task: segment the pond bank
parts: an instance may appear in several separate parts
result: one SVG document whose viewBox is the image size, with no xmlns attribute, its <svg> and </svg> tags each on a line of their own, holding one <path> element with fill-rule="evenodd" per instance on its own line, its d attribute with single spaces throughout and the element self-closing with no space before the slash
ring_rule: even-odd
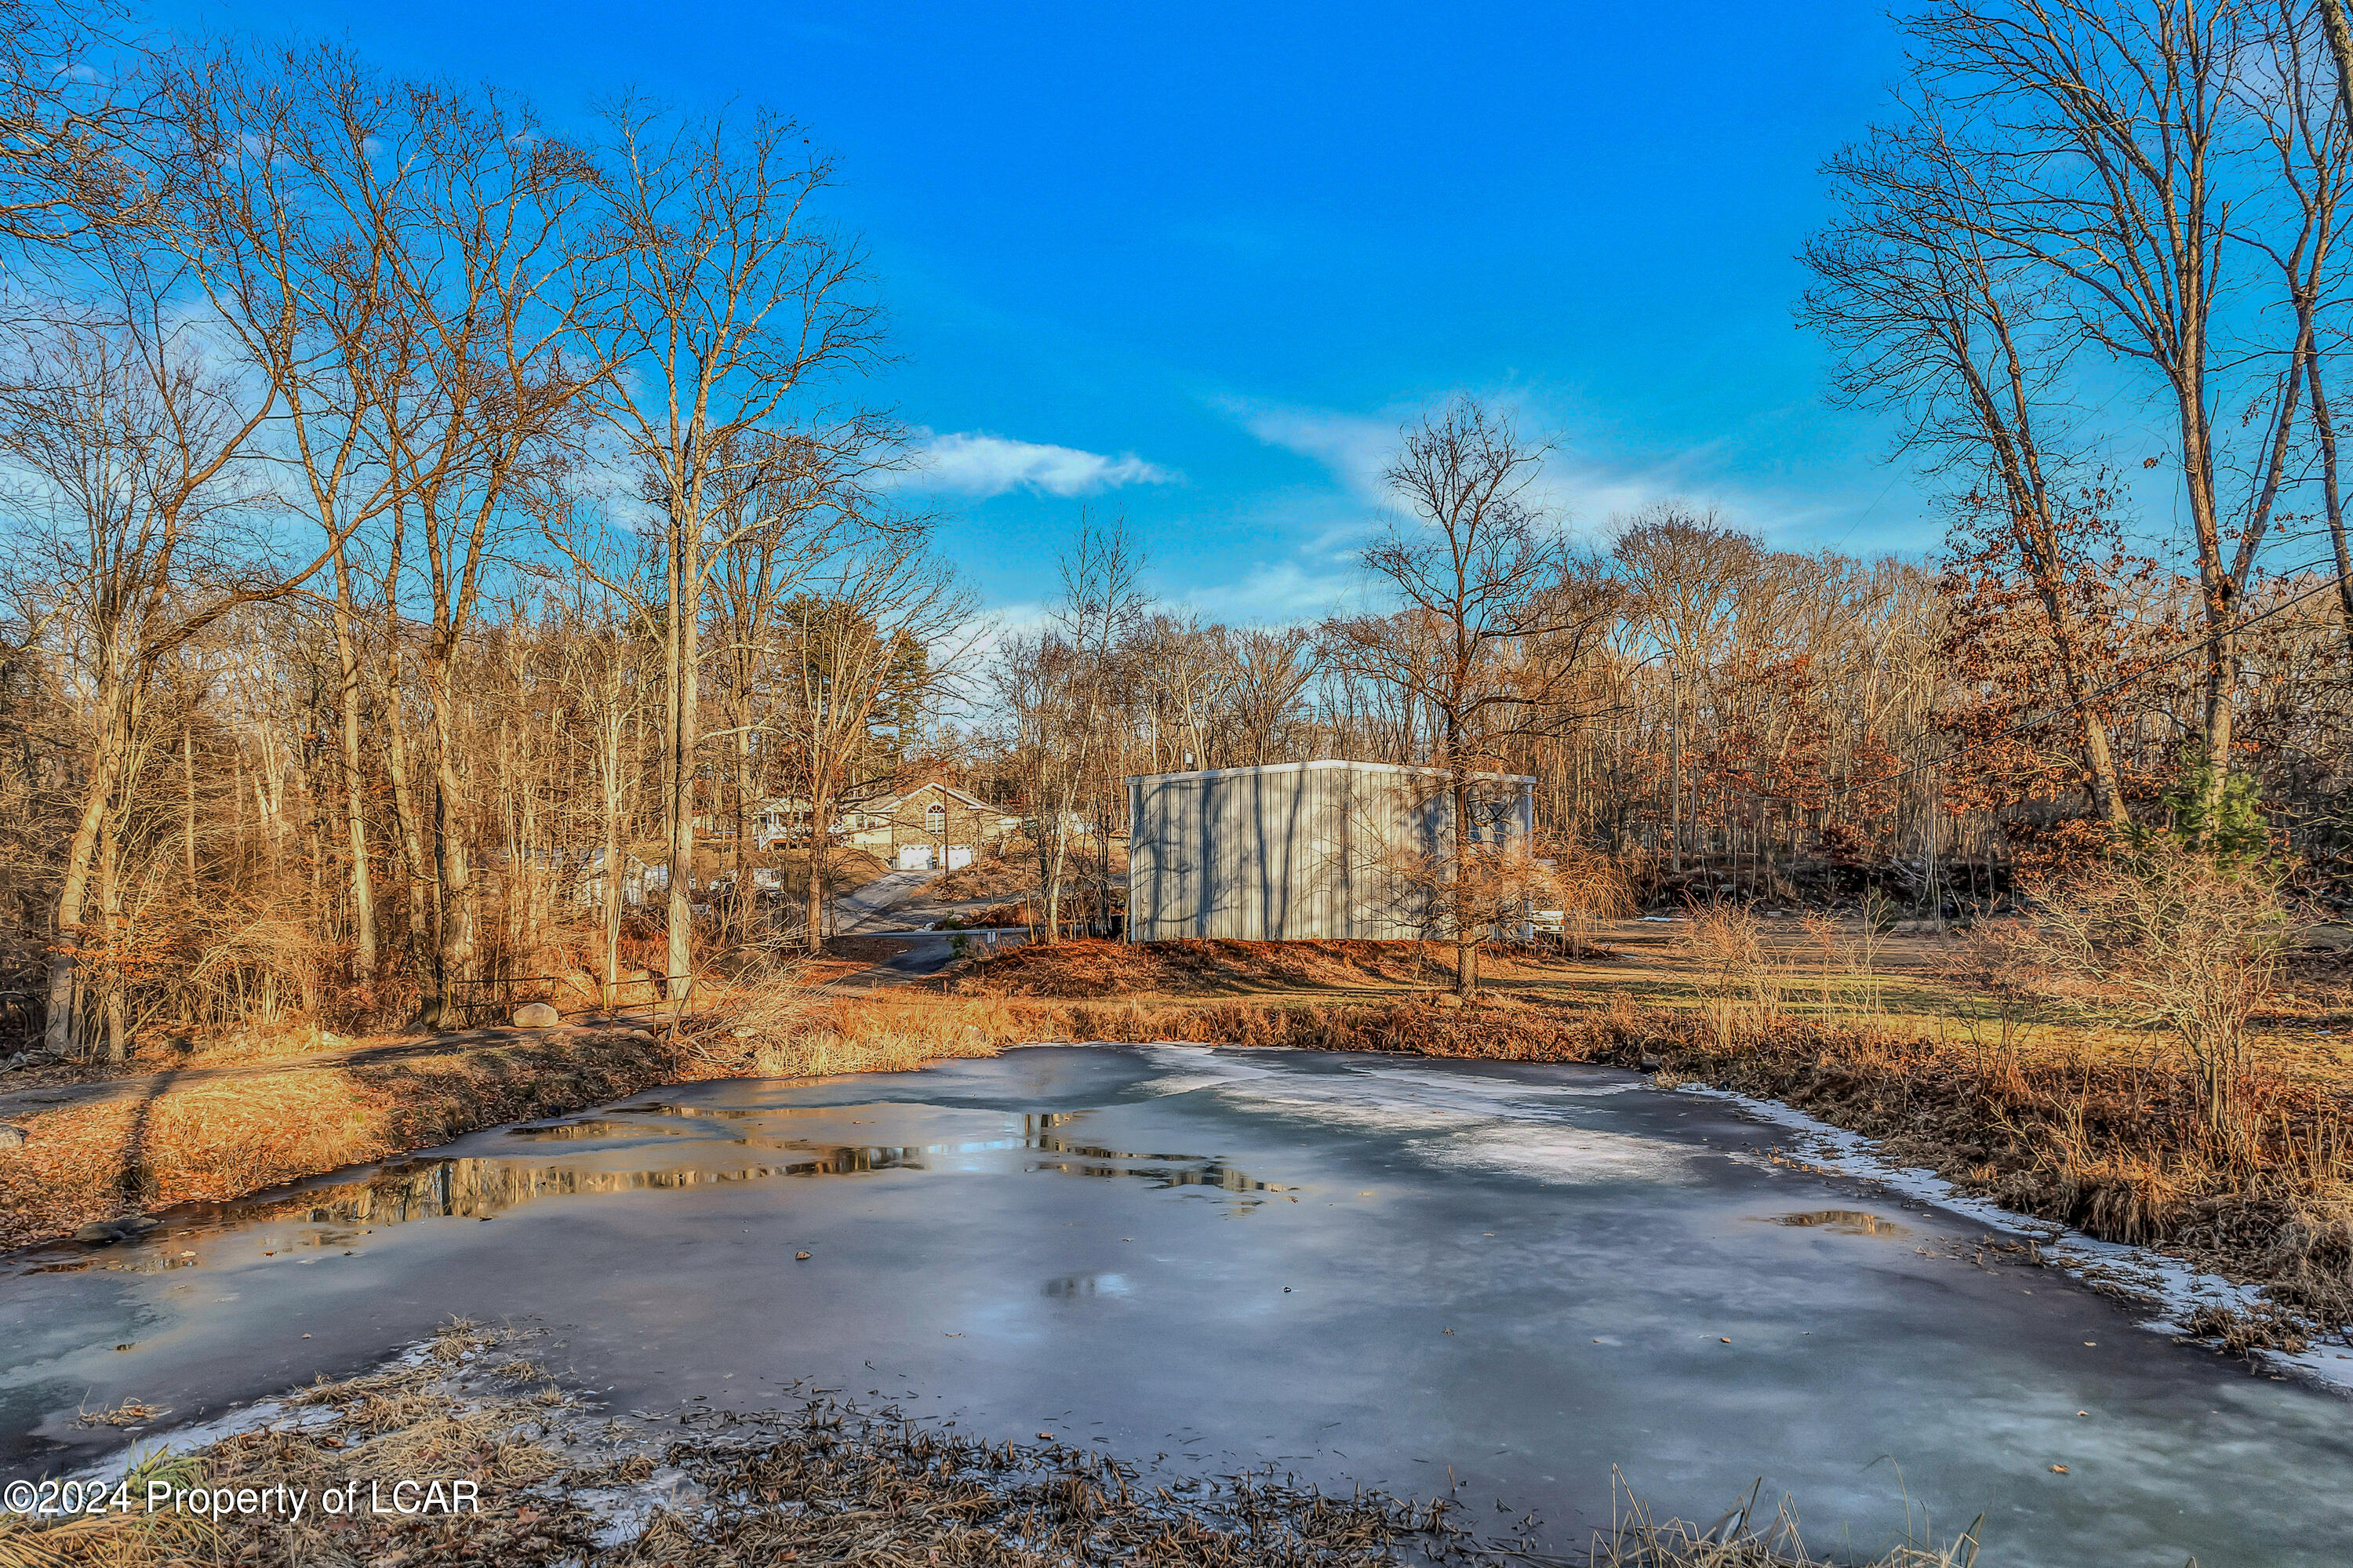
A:
<svg viewBox="0 0 2353 1568">
<path fill-rule="evenodd" d="M 122 1444 L 124 1429 L 81 1423 L 117 1411 L 155 1438 L 307 1380 L 369 1368 L 450 1314 L 546 1329 L 564 1347 L 554 1364 L 617 1410 L 793 1411 L 816 1389 L 942 1422 L 967 1438 L 1098 1447 L 1163 1482 L 1278 1466 L 1330 1493 L 1460 1494 L 1495 1524 L 1541 1515 L 1540 1552 L 1572 1553 L 1611 1520 L 1613 1465 L 1645 1496 L 1710 1517 L 1765 1474 L 1763 1499 L 1797 1498 L 1811 1539 L 1863 1558 L 1904 1538 L 1907 1494 L 1947 1533 L 1984 1512 L 1989 1559 L 2042 1568 L 2085 1561 L 2342 1563 L 2353 1529 L 2326 1503 L 2353 1479 L 2340 1398 L 2182 1349 L 1963 1215 L 1815 1167 L 1806 1143 L 1725 1103 L 1604 1066 L 1160 1046 L 1028 1049 L 898 1075 L 685 1085 L 576 1114 L 485 1130 L 396 1165 L 167 1217 L 161 1230 L 111 1247 L 61 1245 L 12 1257 L 0 1303 L 0 1432 L 14 1475 L 70 1470 Z"/>
<path fill-rule="evenodd" d="M 1535 1560 L 1507 1520 L 1491 1523 L 1452 1494 L 1418 1503 L 1361 1489 L 1333 1497 L 1279 1473 L 1143 1478 L 1134 1462 L 1061 1440 L 991 1442 L 901 1408 L 815 1394 L 790 1411 L 683 1408 L 619 1416 L 541 1366 L 564 1348 L 544 1331 L 457 1322 L 369 1373 L 290 1391 L 180 1446 L 148 1446 L 76 1478 L 72 1500 L 100 1499 L 80 1518 L 0 1518 L 0 1551 L 66 1568 L 168 1561 L 197 1568 L 260 1562 L 402 1563 L 403 1568 L 720 1561 L 746 1564 L 846 1561 L 991 1564 L 995 1568 L 1098 1568 L 1214 1563 L 1228 1568 L 1371 1568 L 1409 1559 L 1459 1568 L 1509 1568 Z M 1711 1525 L 1651 1515 L 1630 1498 L 1625 1524 L 1591 1543 L 1590 1563 L 1658 1568 L 1806 1568 L 1814 1563 L 1786 1506 L 1770 1512 L 1753 1496 Z M 1898 1548 L 1864 1568 L 1952 1568 L 1975 1546 L 1965 1535 L 1946 1549 Z M 375 1508 L 408 1478 L 408 1496 L 429 1500 L 434 1480 L 465 1497 L 448 1512 Z"/>
<path fill-rule="evenodd" d="M 319 1070 L 301 1062 L 233 1083 L 165 1084 L 149 1097 L 16 1117 L 25 1144 L 0 1156 L 0 1248 L 21 1246 L 182 1202 L 225 1199 L 444 1141 L 477 1127 L 580 1108 L 655 1085 L 723 1078 L 904 1069 L 922 1060 L 982 1056 L 1029 1041 L 1187 1042 L 1500 1060 L 1634 1065 L 1785 1105 L 1879 1142 L 1888 1160 L 1932 1171 L 1957 1191 L 2108 1242 L 2160 1248 L 2188 1266 L 2248 1284 L 2263 1293 L 2188 1326 L 2236 1350 L 2296 1351 L 2353 1321 L 2353 1228 L 2331 1132 L 2339 1108 L 2311 1089 L 2269 1093 L 2274 1161 L 2250 1173 L 2220 1164 L 2200 1144 L 2193 1100 L 2171 1075 L 2134 1064 L 2031 1062 L 1973 1045 L 1788 1018 L 1725 1026 L 1687 1012 L 1617 1004 L 1605 1012 L 1509 1001 L 1461 1012 L 1417 1001 L 1333 1004 L 1300 998 L 1097 1003 L 934 996 L 902 991 L 889 997 L 815 999 L 782 1027 L 743 1039 L 717 1014 L 673 1038 L 638 1029 L 554 1032 L 486 1049 Z"/>
</svg>

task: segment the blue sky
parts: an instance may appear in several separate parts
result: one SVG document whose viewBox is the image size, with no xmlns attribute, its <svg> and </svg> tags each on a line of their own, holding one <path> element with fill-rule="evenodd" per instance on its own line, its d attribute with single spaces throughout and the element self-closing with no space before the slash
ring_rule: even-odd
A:
<svg viewBox="0 0 2353 1568">
<path fill-rule="evenodd" d="M 601 94 L 633 86 L 686 108 L 764 101 L 803 121 L 842 166 L 829 213 L 870 244 L 899 356 L 871 393 L 938 442 L 924 504 L 944 514 L 944 543 L 990 606 L 1017 616 L 1051 591 L 1054 556 L 1084 508 L 1129 520 L 1163 599 L 1227 619 L 1315 616 L 1358 583 L 1352 557 L 1379 513 L 1374 476 L 1399 421 L 1459 387 L 1503 399 L 1561 444 L 1546 481 L 1581 530 L 1598 535 L 1613 514 L 1668 495 L 1712 504 L 1779 545 L 1922 553 L 1936 542 L 1915 480 L 1883 461 L 1884 430 L 1822 402 L 1823 355 L 1789 314 L 1804 280 L 1792 257 L 1822 212 L 1815 164 L 1867 123 L 1898 65 L 1898 40 L 1880 8 L 1832 0 L 1784 4 L 1067 6 L 717 3 L 681 9 L 607 4 L 214 3 L 163 5 L 169 26 L 340 36 L 389 69 L 493 79 L 528 93 L 559 122 Z"/>
</svg>

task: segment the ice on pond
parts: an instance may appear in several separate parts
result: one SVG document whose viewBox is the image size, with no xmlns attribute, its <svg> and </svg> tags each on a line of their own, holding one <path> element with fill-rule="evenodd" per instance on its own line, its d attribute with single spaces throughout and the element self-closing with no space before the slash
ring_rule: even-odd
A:
<svg viewBox="0 0 2353 1568">
<path fill-rule="evenodd" d="M 1950 1532 L 1983 1512 L 1989 1559 L 2012 1563 L 2353 1561 L 2353 1524 L 2332 1501 L 2353 1484 L 2353 1431 L 2343 1399 L 2143 1330 L 2140 1311 L 1977 1243 L 1992 1217 L 1768 1156 L 1801 1130 L 1722 1098 L 1664 1092 L 1610 1068 L 1171 1047 L 1040 1047 L 903 1075 L 682 1086 L 237 1202 L 176 1212 L 142 1239 L 17 1255 L 0 1279 L 0 1448 L 14 1474 L 76 1465 L 123 1439 L 74 1417 L 135 1400 L 207 1422 L 239 1402 L 368 1364 L 454 1314 L 549 1327 L 569 1373 L 621 1409 L 786 1399 L 792 1384 L 875 1388 L 966 1431 L 1017 1437 L 1051 1418 L 1146 1468 L 1271 1463 L 1322 1484 L 1461 1494 L 1538 1513 L 1563 1551 L 1609 1518 L 1613 1466 L 1655 1506 L 1711 1518 L 1755 1480 L 1794 1498 L 1815 1544 L 1864 1552 L 1903 1532 L 1906 1496 Z"/>
</svg>

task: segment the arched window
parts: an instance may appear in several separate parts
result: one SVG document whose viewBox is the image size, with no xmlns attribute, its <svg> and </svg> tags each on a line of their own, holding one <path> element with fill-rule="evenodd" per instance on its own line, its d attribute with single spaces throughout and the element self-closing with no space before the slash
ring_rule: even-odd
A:
<svg viewBox="0 0 2353 1568">
<path fill-rule="evenodd" d="M 924 814 L 925 831 L 932 835 L 944 835 L 946 830 L 946 814 L 944 805 L 935 802 L 927 807 Z"/>
</svg>

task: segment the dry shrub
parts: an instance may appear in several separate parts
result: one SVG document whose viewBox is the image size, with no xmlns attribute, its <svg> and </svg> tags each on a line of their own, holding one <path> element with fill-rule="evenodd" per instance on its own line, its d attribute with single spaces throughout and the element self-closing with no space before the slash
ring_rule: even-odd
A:
<svg viewBox="0 0 2353 1568">
<path fill-rule="evenodd" d="M 2288 1194 L 2279 1205 L 2280 1212 L 2260 1262 L 2271 1298 L 2331 1325 L 2353 1324 L 2353 1206 L 2342 1184 L 2333 1184 L 2333 1190 Z"/>
<path fill-rule="evenodd" d="M 2091 1234 L 2135 1245 L 2152 1243 L 2175 1234 L 2189 1212 L 2191 1196 L 2204 1184 L 2204 1172 L 2179 1158 L 2168 1160 L 2166 1151 L 2112 1139 L 2099 1149 L 2084 1130 L 2084 1105 L 2066 1106 L 2048 1129 L 2050 1198 L 2048 1206 L 2053 1216 Z"/>
<path fill-rule="evenodd" d="M 1783 967 L 1767 947 L 1762 921 L 1746 906 L 1717 900 L 1690 906 L 1691 929 L 1677 939 L 1676 948 L 1700 970 L 1702 992 L 1721 1042 L 1728 1045 L 1736 1025 L 1769 1025 L 1780 1016 L 1783 993 Z"/>
<path fill-rule="evenodd" d="M 2028 920 L 1982 935 L 1984 969 L 2001 987 L 2030 993 L 2047 1005 L 2106 1022 L 2165 1030 L 2172 1036 L 2199 1083 L 2208 1129 L 2238 1159 L 2252 1152 L 2239 1106 L 2251 1073 L 2248 1022 L 2274 990 L 2290 924 L 2274 876 L 2258 865 L 2225 863 L 2158 836 L 2130 851 L 2025 886 L 2034 906 Z"/>
<path fill-rule="evenodd" d="M 1564 942 L 1571 957 L 1584 958 L 1596 927 L 1602 921 L 1630 917 L 1638 911 L 1633 877 L 1625 860 L 1573 839 L 1555 844 L 1546 852 L 1552 862 L 1553 890 L 1561 902 Z"/>
</svg>

